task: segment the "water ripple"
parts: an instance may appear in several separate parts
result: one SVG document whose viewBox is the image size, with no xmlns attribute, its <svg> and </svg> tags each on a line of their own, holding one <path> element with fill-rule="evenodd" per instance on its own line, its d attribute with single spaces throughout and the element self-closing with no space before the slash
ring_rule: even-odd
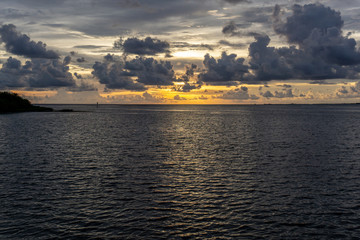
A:
<svg viewBox="0 0 360 240">
<path fill-rule="evenodd" d="M 29 113 L 0 115 L 0 172 L 0 238 L 5 239 L 274 239 L 360 239 L 358 217 L 360 213 L 360 164 L 357 157 L 360 153 L 360 131 L 356 120 L 360 117 L 357 105 L 341 106 L 143 106 L 124 106 L 110 105 L 97 109 L 84 105 L 75 107 L 88 112 L 58 113 Z"/>
</svg>

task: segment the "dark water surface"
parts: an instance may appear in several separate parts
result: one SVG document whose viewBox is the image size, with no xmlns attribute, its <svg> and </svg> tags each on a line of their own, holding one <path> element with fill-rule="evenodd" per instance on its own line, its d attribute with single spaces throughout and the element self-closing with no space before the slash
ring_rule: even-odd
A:
<svg viewBox="0 0 360 240">
<path fill-rule="evenodd" d="M 88 105 L 52 106 L 56 108 L 71 108 L 88 112 L 25 113 L 0 115 L 0 239 L 360 239 L 360 105 L 292 105 L 244 106 L 132 106 L 110 105 L 97 107 Z"/>
</svg>

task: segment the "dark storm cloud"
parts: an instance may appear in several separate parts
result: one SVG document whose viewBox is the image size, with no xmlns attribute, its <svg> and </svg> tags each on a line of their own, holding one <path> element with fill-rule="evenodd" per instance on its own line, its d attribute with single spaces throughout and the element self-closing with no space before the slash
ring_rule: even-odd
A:
<svg viewBox="0 0 360 240">
<path fill-rule="evenodd" d="M 253 71 L 253 76 L 248 79 L 250 80 L 265 81 L 273 80 L 300 79 L 324 79 L 345 78 L 349 78 L 353 77 L 354 73 L 351 69 L 334 64 L 330 64 L 325 61 L 321 57 L 313 55 L 307 51 L 293 47 L 274 48 L 268 46 L 270 39 L 267 35 L 262 37 L 256 37 L 256 41 L 249 45 L 249 54 L 250 59 L 249 61 L 250 67 Z"/>
<path fill-rule="evenodd" d="M 325 34 L 328 29 L 334 28 L 341 29 L 344 23 L 341 18 L 341 14 L 330 8 L 320 4 L 310 4 L 302 6 L 295 4 L 292 9 L 293 13 L 291 16 L 287 17 L 285 22 L 282 21 L 281 16 L 281 11 L 280 6 L 276 5 L 274 11 L 273 16 L 275 20 L 274 28 L 276 32 L 283 35 L 287 37 L 289 43 L 303 44 L 304 40 L 308 38 L 315 29 L 319 30 Z"/>
<path fill-rule="evenodd" d="M 200 73 L 198 77 L 200 81 L 205 82 L 221 82 L 226 85 L 231 84 L 229 85 L 234 85 L 234 81 L 241 81 L 246 73 L 248 73 L 248 66 L 244 65 L 245 58 L 237 58 L 236 54 L 227 55 L 227 53 L 223 52 L 220 59 L 217 60 L 208 54 L 205 55 L 203 63 L 205 67 L 205 72 Z"/>
<path fill-rule="evenodd" d="M 146 37 L 145 39 L 139 39 L 135 37 L 133 38 L 129 38 L 125 40 L 121 39 L 117 40 L 114 44 L 114 48 L 117 49 L 121 49 L 124 53 L 142 55 L 156 55 L 162 53 L 163 53 L 167 54 L 171 52 L 169 51 L 170 45 L 168 42 L 159 40 L 160 39 L 154 39 L 150 37 Z"/>
<path fill-rule="evenodd" d="M 276 33 L 286 36 L 289 42 L 297 44 L 297 46 L 283 47 L 277 48 L 269 46 L 271 39 L 266 35 L 255 35 L 255 41 L 249 45 L 249 53 L 248 64 L 237 68 L 233 68 L 231 63 L 226 64 L 221 67 L 216 61 L 221 61 L 222 59 L 216 60 L 206 55 L 204 60 L 205 72 L 199 75 L 199 78 L 212 79 L 213 82 L 222 82 L 232 76 L 232 81 L 243 81 L 248 83 L 262 81 L 295 79 L 314 80 L 318 80 L 342 78 L 355 78 L 359 75 L 360 67 L 355 65 L 360 64 L 360 54 L 356 46 L 356 41 L 348 36 L 350 35 L 343 36 L 341 29 L 343 22 L 339 13 L 320 4 L 311 4 L 303 6 L 294 5 L 293 10 L 293 14 L 284 21 L 281 18 L 281 8 L 278 6 L 275 7 L 273 16 L 274 20 L 274 28 Z M 224 33 L 233 34 L 237 31 L 232 22 Z M 240 76 L 236 74 L 236 70 L 248 68 L 250 73 Z M 273 95 L 278 97 L 284 95 L 278 94 Z M 289 93 L 284 96 L 290 96 Z"/>
<path fill-rule="evenodd" d="M 10 57 L 3 65 L 0 71 L 0 88 L 18 88 L 22 87 L 31 88 L 47 88 L 68 87 L 72 87 L 76 86 L 76 85 L 71 73 L 69 71 L 68 63 L 68 59 L 63 61 L 56 59 L 32 59 L 31 61 L 27 61 L 23 66 L 20 61 L 14 58 Z"/>
<path fill-rule="evenodd" d="M 226 35 L 233 36 L 240 35 L 240 31 L 239 33 L 238 28 L 236 25 L 234 21 L 231 21 L 223 27 L 222 32 L 222 33 Z"/>
<path fill-rule="evenodd" d="M 183 92 L 189 92 L 192 90 L 198 89 L 201 88 L 201 84 L 199 83 L 189 83 L 191 77 L 193 77 L 195 72 L 196 71 L 198 70 L 198 66 L 195 64 L 188 64 L 190 65 L 185 65 L 185 74 L 183 74 L 179 79 L 173 80 L 175 81 L 179 81 L 184 82 L 184 85 L 175 86 L 173 89 L 173 90 Z"/>
<path fill-rule="evenodd" d="M 7 51 L 14 54 L 23 56 L 31 58 L 37 58 L 56 59 L 60 56 L 55 52 L 51 50 L 46 50 L 46 44 L 42 43 L 41 41 L 37 42 L 31 40 L 27 35 L 17 32 L 15 25 L 10 24 L 6 25 L 2 25 L 0 28 L 0 42 L 4 43 Z"/>
<path fill-rule="evenodd" d="M 99 83 L 105 84 L 106 88 L 111 89 L 124 89 L 136 91 L 142 91 L 147 90 L 143 84 L 134 82 L 131 77 L 133 76 L 123 68 L 124 66 L 122 62 L 114 62 L 106 61 L 102 63 L 97 61 L 93 66 L 93 70 L 92 74 L 99 79 Z"/>
<path fill-rule="evenodd" d="M 153 58 L 138 57 L 125 63 L 125 68 L 138 77 L 137 81 L 146 85 L 160 85 L 158 86 L 167 85 L 173 85 L 173 83 L 176 79 L 172 64 L 168 61 L 158 61 Z"/>
<path fill-rule="evenodd" d="M 276 5 L 274 13 L 274 28 L 276 32 L 287 37 L 289 43 L 298 44 L 300 48 L 315 56 L 319 56 L 326 62 L 339 65 L 352 65 L 360 63 L 360 54 L 356 48 L 356 41 L 348 35 L 344 37 L 341 29 L 344 23 L 339 12 L 320 4 L 310 4 L 305 6 L 295 5 L 293 7 L 293 15 L 286 18 L 285 23 L 281 18 L 280 7 Z"/>
<path fill-rule="evenodd" d="M 146 90 L 146 85 L 153 85 L 162 86 L 173 85 L 173 81 L 177 81 L 173 68 L 173 65 L 168 61 L 158 61 L 153 58 L 137 57 L 134 59 L 128 61 L 124 60 L 115 60 L 113 56 L 110 60 L 107 60 L 102 63 L 96 62 L 93 67 L 94 70 L 92 74 L 99 79 L 100 83 L 105 84 L 108 89 L 124 89 L 138 91 L 142 91 Z"/>
</svg>

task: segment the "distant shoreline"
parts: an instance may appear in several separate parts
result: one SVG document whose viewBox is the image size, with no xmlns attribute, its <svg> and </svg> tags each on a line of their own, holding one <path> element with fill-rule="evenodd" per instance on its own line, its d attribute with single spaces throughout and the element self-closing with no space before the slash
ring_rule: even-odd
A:
<svg viewBox="0 0 360 240">
<path fill-rule="evenodd" d="M 19 96 L 18 94 L 10 92 L 0 92 L 0 113 L 8 113 L 29 112 L 50 112 L 54 111 L 53 109 L 48 107 L 36 106 L 30 103 L 30 101 Z"/>
</svg>

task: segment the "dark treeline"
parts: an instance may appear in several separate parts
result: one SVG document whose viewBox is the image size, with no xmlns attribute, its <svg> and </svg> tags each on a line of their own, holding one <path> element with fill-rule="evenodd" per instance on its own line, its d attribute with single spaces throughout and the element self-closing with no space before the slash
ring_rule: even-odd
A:
<svg viewBox="0 0 360 240">
<path fill-rule="evenodd" d="M 53 109 L 44 107 L 36 106 L 32 105 L 29 100 L 23 98 L 18 95 L 18 94 L 10 92 L 0 92 L 0 113 L 22 112 L 32 112 L 30 111 L 38 112 L 49 111 L 53 111 Z"/>
</svg>

